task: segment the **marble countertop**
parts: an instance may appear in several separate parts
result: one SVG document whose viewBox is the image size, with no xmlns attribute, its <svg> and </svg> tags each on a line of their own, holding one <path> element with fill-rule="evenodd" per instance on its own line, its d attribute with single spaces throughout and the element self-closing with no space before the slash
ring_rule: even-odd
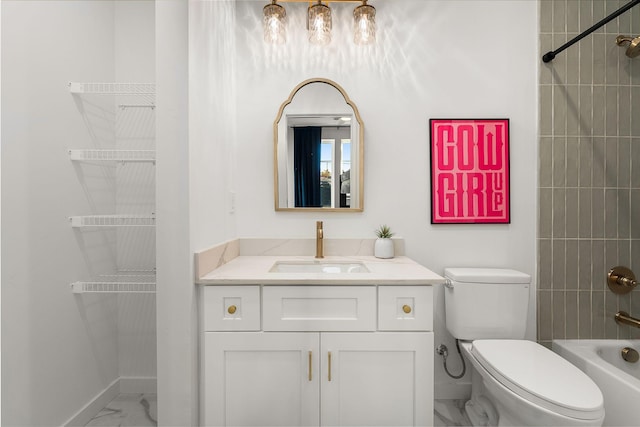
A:
<svg viewBox="0 0 640 427">
<path fill-rule="evenodd" d="M 444 278 L 419 264 L 409 258 L 402 256 L 389 259 L 380 259 L 373 256 L 327 256 L 320 261 L 326 263 L 337 262 L 341 263 L 348 262 L 364 263 L 369 272 L 353 273 L 329 273 L 269 272 L 276 262 L 302 262 L 317 261 L 313 256 L 239 256 L 196 279 L 196 284 L 207 285 L 254 285 L 258 284 L 269 285 L 382 285 L 432 285 L 444 283 Z"/>
</svg>

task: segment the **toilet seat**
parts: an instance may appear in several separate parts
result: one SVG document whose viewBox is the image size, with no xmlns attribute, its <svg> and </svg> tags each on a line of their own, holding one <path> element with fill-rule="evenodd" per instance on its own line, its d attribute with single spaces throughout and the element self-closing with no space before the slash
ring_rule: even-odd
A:
<svg viewBox="0 0 640 427">
<path fill-rule="evenodd" d="M 584 373 L 572 364 L 550 350 L 532 341 L 520 340 L 474 340 L 469 351 L 482 367 L 504 386 L 524 399 L 555 413 L 582 420 L 596 420 L 604 416 L 603 395 L 595 383 Z"/>
</svg>

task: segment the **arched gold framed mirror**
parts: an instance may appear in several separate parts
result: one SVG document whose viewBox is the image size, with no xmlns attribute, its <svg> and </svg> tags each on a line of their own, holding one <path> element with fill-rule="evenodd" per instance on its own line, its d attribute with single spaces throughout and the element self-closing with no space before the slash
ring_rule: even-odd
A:
<svg viewBox="0 0 640 427">
<path fill-rule="evenodd" d="M 334 81 L 322 78 L 311 78 L 297 85 L 280 107 L 273 126 L 274 150 L 274 194 L 276 211 L 311 211 L 362 212 L 364 189 L 364 125 L 356 105 L 350 99 L 344 89 Z"/>
</svg>

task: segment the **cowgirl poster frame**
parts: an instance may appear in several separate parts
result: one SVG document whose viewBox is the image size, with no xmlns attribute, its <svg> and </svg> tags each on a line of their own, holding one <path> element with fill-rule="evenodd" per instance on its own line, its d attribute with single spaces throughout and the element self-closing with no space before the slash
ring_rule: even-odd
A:
<svg viewBox="0 0 640 427">
<path fill-rule="evenodd" d="M 484 224 L 510 224 L 510 206 L 509 119 L 430 119 L 431 208 L 431 224 L 457 224 L 461 223 Z"/>
</svg>

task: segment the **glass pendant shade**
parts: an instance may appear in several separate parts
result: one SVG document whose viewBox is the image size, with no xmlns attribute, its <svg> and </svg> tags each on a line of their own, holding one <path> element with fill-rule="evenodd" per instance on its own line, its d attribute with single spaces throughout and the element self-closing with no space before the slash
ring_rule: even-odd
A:
<svg viewBox="0 0 640 427">
<path fill-rule="evenodd" d="M 321 45 L 328 45 L 331 41 L 331 31 L 332 25 L 330 8 L 318 1 L 318 3 L 309 7 L 308 10 L 308 29 L 309 41 L 314 44 Z"/>
<path fill-rule="evenodd" d="M 280 5 L 276 4 L 275 0 L 271 3 L 263 8 L 263 16 L 264 38 L 265 42 L 272 44 L 282 44 L 286 42 L 286 10 Z"/>
<path fill-rule="evenodd" d="M 354 13 L 354 43 L 357 45 L 365 45 L 374 43 L 376 39 L 376 28 L 375 17 L 376 11 L 374 7 L 366 4 L 366 0 L 364 0 L 362 5 L 355 8 Z"/>
</svg>

